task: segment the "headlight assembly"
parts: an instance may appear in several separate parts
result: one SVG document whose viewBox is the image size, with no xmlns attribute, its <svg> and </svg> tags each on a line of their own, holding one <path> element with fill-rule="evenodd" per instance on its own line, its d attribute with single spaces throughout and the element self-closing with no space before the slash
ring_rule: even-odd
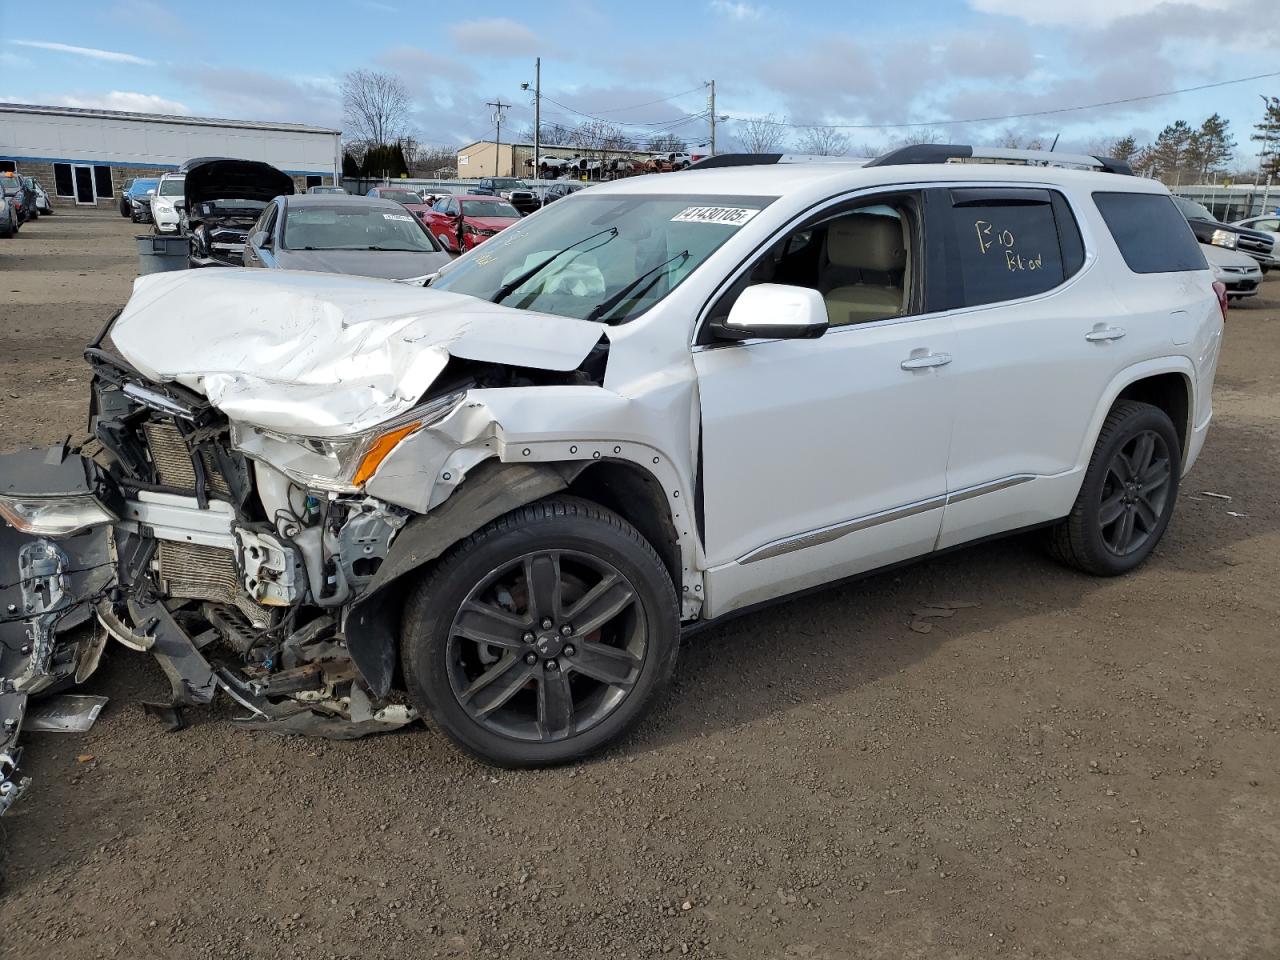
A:
<svg viewBox="0 0 1280 960">
<path fill-rule="evenodd" d="M 1211 239 L 1212 244 L 1218 246 L 1228 249 L 1236 249 L 1238 242 L 1238 235 L 1232 232 L 1223 230 L 1215 230 Z"/>
<path fill-rule="evenodd" d="M 112 522 L 117 519 L 90 494 L 72 496 L 39 497 L 35 496 L 0 496 L 0 517 L 22 533 L 40 536 L 66 537 L 97 525 Z"/>
<path fill-rule="evenodd" d="M 394 419 L 362 433 L 340 438 L 289 436 L 249 425 L 232 424 L 232 445 L 249 456 L 260 459 L 282 471 L 303 488 L 339 493 L 356 493 L 375 473 L 381 464 L 406 437 L 441 420 L 454 410 L 466 395 L 464 390 L 433 399 Z"/>
</svg>

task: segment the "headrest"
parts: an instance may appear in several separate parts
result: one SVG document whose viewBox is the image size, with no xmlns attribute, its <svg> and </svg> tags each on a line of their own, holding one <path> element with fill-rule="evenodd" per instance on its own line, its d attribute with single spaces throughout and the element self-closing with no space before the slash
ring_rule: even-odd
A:
<svg viewBox="0 0 1280 960">
<path fill-rule="evenodd" d="M 827 233 L 827 257 L 834 266 L 884 272 L 895 272 L 905 269 L 906 259 L 903 223 L 895 217 L 864 213 L 856 213 L 830 222 Z"/>
</svg>

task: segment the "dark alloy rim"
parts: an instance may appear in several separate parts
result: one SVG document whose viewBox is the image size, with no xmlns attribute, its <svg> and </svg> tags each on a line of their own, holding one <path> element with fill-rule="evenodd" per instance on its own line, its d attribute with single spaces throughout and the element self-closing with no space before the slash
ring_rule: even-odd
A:
<svg viewBox="0 0 1280 960">
<path fill-rule="evenodd" d="M 452 623 L 446 651 L 448 675 L 454 697 L 471 718 L 488 731 L 513 739 L 540 742 L 560 742 L 595 727 L 618 709 L 639 678 L 647 650 L 647 619 L 635 587 L 615 566 L 597 557 L 570 550 L 547 550 L 523 555 L 488 573 L 467 595 Z"/>
<path fill-rule="evenodd" d="M 1104 479 L 1099 512 L 1099 525 L 1105 546 L 1115 555 L 1126 556 L 1142 549 L 1155 534 L 1168 504 L 1171 485 L 1172 467 L 1168 446 L 1163 438 L 1155 431 L 1145 430 L 1126 441 L 1110 462 Z"/>
</svg>

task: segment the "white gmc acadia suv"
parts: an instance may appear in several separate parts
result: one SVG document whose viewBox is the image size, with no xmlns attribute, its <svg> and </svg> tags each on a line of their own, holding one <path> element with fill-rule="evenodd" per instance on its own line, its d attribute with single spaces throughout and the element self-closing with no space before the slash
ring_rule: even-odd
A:
<svg viewBox="0 0 1280 960">
<path fill-rule="evenodd" d="M 445 267 L 426 290 L 371 279 L 284 271 L 203 270 L 143 277 L 109 334 L 90 347 L 97 441 L 107 453 L 78 465 L 54 455 L 0 463 L 0 511 L 33 542 L 22 550 L 34 590 L 70 590 L 118 639 L 165 659 L 176 707 L 227 692 L 260 728 L 346 737 L 401 725 L 423 713 L 468 753 L 514 767 L 569 761 L 612 741 L 639 720 L 673 672 L 682 627 L 986 537 L 1039 527 L 1059 560 L 1095 575 L 1119 575 L 1141 564 L 1158 544 L 1207 432 L 1227 299 L 1165 187 L 1095 158 L 936 146 L 908 148 L 867 164 L 774 162 L 778 157 L 716 157 L 684 173 L 603 184 L 550 205 Z M 91 659 L 65 650 L 25 669 L 24 676 Z M 92 569 L 93 591 L 49 576 Z M 32 619 L 51 643 L 59 623 Z"/>
</svg>

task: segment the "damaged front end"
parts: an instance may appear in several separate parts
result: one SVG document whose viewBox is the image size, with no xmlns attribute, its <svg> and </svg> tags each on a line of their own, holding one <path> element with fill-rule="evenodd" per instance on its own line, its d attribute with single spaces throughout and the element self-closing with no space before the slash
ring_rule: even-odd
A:
<svg viewBox="0 0 1280 960">
<path fill-rule="evenodd" d="M 31 697 L 47 695 L 84 680 L 95 670 L 107 636 L 91 623 L 94 605 L 109 592 L 115 580 L 109 523 L 122 505 L 112 485 L 98 466 L 58 447 L 46 453 L 31 451 L 7 457 L 0 479 L 0 514 L 7 523 L 0 525 L 0 681 L 0 815 L 22 794 L 28 782 L 18 772 L 21 751 L 17 743 Z"/>
</svg>

